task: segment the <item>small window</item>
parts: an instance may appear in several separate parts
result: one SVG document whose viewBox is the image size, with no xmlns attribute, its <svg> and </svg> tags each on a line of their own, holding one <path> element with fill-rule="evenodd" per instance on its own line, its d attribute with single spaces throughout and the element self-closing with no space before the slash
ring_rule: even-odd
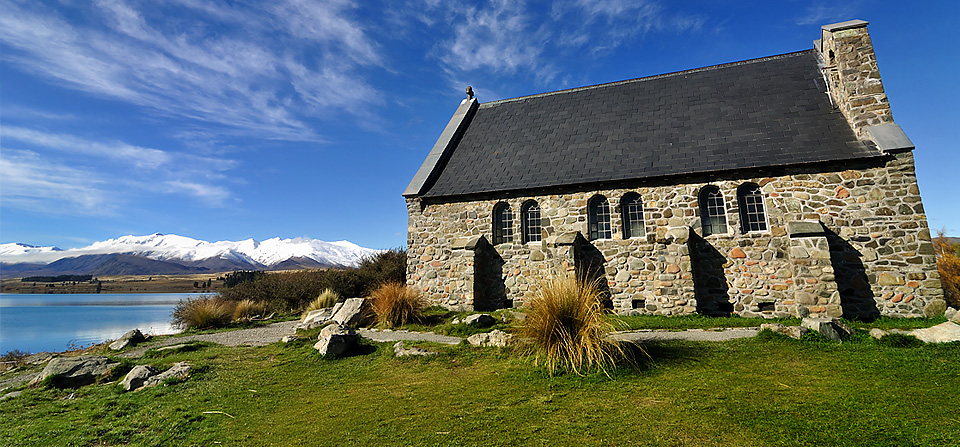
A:
<svg viewBox="0 0 960 447">
<path fill-rule="evenodd" d="M 541 241 L 541 224 L 540 209 L 538 203 L 534 201 L 528 201 L 523 206 L 521 210 L 521 224 L 523 243 Z"/>
<path fill-rule="evenodd" d="M 598 195 L 593 197 L 588 203 L 588 216 L 589 236 L 590 240 L 605 239 L 609 239 L 612 237 L 610 213 L 609 205 L 607 199 L 603 196 Z"/>
<path fill-rule="evenodd" d="M 499 244 L 513 241 L 513 217 L 511 208 L 508 203 L 501 202 L 494 207 L 493 220 L 493 236 L 494 244 Z"/>
<path fill-rule="evenodd" d="M 767 227 L 763 199 L 762 193 L 758 185 L 751 183 L 747 183 L 740 186 L 737 191 L 742 233 L 747 233 L 753 231 L 765 231 Z"/>
<path fill-rule="evenodd" d="M 645 235 L 643 209 L 640 195 L 633 193 L 629 193 L 622 198 L 621 203 L 623 234 L 624 239 L 628 239 L 632 237 L 641 237 Z"/>
<path fill-rule="evenodd" d="M 725 208 L 722 194 L 716 186 L 707 186 L 702 188 L 699 197 L 699 201 L 701 217 L 701 222 L 704 236 L 715 234 L 722 234 L 727 233 L 727 225 L 725 213 Z"/>
</svg>

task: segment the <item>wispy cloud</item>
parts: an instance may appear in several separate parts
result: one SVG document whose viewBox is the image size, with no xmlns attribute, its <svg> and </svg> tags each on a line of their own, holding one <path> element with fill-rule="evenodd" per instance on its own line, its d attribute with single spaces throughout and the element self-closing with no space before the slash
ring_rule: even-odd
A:
<svg viewBox="0 0 960 447">
<path fill-rule="evenodd" d="M 32 151 L 16 150 L 5 147 L 0 158 L 0 169 L 4 173 L 0 178 L 0 186 L 4 206 L 51 214 L 68 215 L 113 215 L 116 211 L 116 203 L 110 200 L 101 176 L 89 170 L 69 166 L 49 160 Z"/>
<path fill-rule="evenodd" d="M 816 3 L 809 6 L 804 15 L 796 19 L 796 25 L 823 25 L 833 22 L 852 19 L 854 14 L 859 8 L 859 2 L 831 2 L 827 3 Z"/>
<path fill-rule="evenodd" d="M 148 1 L 100 0 L 78 12 L 60 4 L 57 8 L 9 1 L 0 2 L 0 44 L 4 44 L 3 62 L 43 77 L 58 85 L 137 105 L 159 113 L 214 125 L 221 131 L 271 139 L 317 140 L 324 131 L 306 124 L 311 112 L 343 111 L 362 114 L 364 106 L 376 103 L 375 90 L 358 71 L 358 67 L 383 66 L 380 50 L 358 21 L 349 18 L 355 4 L 342 0 L 323 3 L 301 0 L 293 0 L 257 5 L 226 6 L 192 0 Z M 305 79 L 329 80 L 304 87 Z M 289 60 L 305 61 L 291 66 Z M 176 13 L 185 9 L 194 14 Z"/>
</svg>

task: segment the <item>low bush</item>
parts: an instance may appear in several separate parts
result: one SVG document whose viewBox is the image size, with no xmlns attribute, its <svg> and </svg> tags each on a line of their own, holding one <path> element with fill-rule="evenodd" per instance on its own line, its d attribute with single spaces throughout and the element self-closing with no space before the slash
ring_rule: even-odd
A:
<svg viewBox="0 0 960 447">
<path fill-rule="evenodd" d="M 570 370 L 579 376 L 582 371 L 596 367 L 602 371 L 626 356 L 620 345 L 608 339 L 607 335 L 614 328 L 604 316 L 600 301 L 601 295 L 597 282 L 578 281 L 573 275 L 554 277 L 541 281 L 536 295 L 529 303 L 526 317 L 518 328 L 520 338 L 530 340 L 527 348 L 534 357 L 534 364 L 546 366 L 551 375 L 559 370 Z"/>
<path fill-rule="evenodd" d="M 231 323 L 234 313 L 234 303 L 217 297 L 204 296 L 192 298 L 179 302 L 172 313 L 172 323 L 175 327 L 183 329 L 201 329 L 222 327 Z"/>
<path fill-rule="evenodd" d="M 329 288 L 322 291 L 317 298 L 310 302 L 303 311 L 303 317 L 305 317 L 312 311 L 332 307 L 340 300 L 340 296 L 336 292 Z"/>
<path fill-rule="evenodd" d="M 265 303 L 254 301 L 249 299 L 245 299 L 234 303 L 233 319 L 234 321 L 243 322 L 249 322 L 251 319 L 264 316 L 267 310 Z"/>
<path fill-rule="evenodd" d="M 422 320 L 426 302 L 422 296 L 417 290 L 399 282 L 389 282 L 381 285 L 370 294 L 369 301 L 378 326 L 390 328 L 405 324 L 418 322 Z"/>
</svg>

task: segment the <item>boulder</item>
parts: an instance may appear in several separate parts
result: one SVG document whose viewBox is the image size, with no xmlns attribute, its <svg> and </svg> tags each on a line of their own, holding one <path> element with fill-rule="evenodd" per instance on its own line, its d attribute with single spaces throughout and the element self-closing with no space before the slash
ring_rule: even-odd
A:
<svg viewBox="0 0 960 447">
<path fill-rule="evenodd" d="M 180 380 L 188 378 L 189 374 L 192 369 L 192 364 L 188 362 L 178 362 L 173 365 L 167 370 L 159 374 L 147 378 L 144 382 L 142 388 L 152 387 L 161 384 L 168 379 L 176 379 Z"/>
<path fill-rule="evenodd" d="M 800 339 L 804 334 L 808 333 L 811 329 L 801 326 L 789 326 L 777 323 L 765 323 L 760 326 L 761 330 L 767 329 L 777 333 L 785 335 L 795 339 Z"/>
<path fill-rule="evenodd" d="M 356 331 L 346 326 L 337 323 L 333 323 L 323 328 L 318 337 L 318 341 L 313 347 L 318 350 L 321 355 L 331 355 L 338 356 L 349 352 L 357 344 L 359 337 Z"/>
<path fill-rule="evenodd" d="M 480 327 L 484 328 L 489 327 L 496 324 L 497 320 L 489 314 L 481 313 L 483 314 L 475 314 L 467 316 L 463 321 L 463 323 L 472 326 Z"/>
<path fill-rule="evenodd" d="M 422 348 L 416 347 L 405 348 L 403 341 L 398 341 L 394 346 L 394 352 L 396 357 L 415 356 L 423 356 L 434 355 L 438 352 L 430 351 Z"/>
<path fill-rule="evenodd" d="M 474 334 L 466 339 L 471 346 L 504 347 L 508 345 L 512 342 L 513 335 L 500 330 L 495 330 L 487 333 Z"/>
<path fill-rule="evenodd" d="M 948 321 L 929 328 L 920 329 L 916 329 L 910 332 L 910 334 L 927 343 L 947 343 L 956 341 L 960 341 L 960 324 Z"/>
<path fill-rule="evenodd" d="M 296 329 L 310 329 L 322 326 L 329 322 L 335 313 L 340 307 L 342 303 L 338 303 L 335 307 L 314 310 L 308 313 L 303 317 L 301 322 L 296 327 Z"/>
<path fill-rule="evenodd" d="M 925 307 L 923 311 L 925 316 L 929 318 L 937 317 L 943 315 L 947 308 L 945 300 L 940 299 L 931 300 Z"/>
<path fill-rule="evenodd" d="M 156 375 L 160 372 L 150 365 L 138 365 L 131 370 L 123 379 L 121 383 L 124 391 L 133 391 L 142 388 L 147 379 Z"/>
<path fill-rule="evenodd" d="M 133 346 L 148 339 L 138 329 L 134 329 L 122 335 L 121 337 L 109 344 L 109 349 L 114 350 L 121 350 L 129 346 Z"/>
<path fill-rule="evenodd" d="M 362 298 L 351 298 L 344 301 L 341 306 L 333 316 L 332 320 L 342 326 L 355 327 L 363 326 L 367 319 L 365 305 L 365 300 Z"/>
<path fill-rule="evenodd" d="M 801 326 L 817 332 L 829 339 L 836 341 L 842 341 L 852 335 L 853 331 L 850 327 L 836 319 L 832 318 L 803 318 Z"/>
<path fill-rule="evenodd" d="M 42 371 L 30 382 L 29 386 L 36 387 L 48 377 L 53 377 L 52 385 L 58 388 L 74 388 L 93 383 L 116 367 L 120 363 L 106 357 L 100 356 L 80 356 L 76 357 L 58 357 L 51 360 Z"/>
</svg>

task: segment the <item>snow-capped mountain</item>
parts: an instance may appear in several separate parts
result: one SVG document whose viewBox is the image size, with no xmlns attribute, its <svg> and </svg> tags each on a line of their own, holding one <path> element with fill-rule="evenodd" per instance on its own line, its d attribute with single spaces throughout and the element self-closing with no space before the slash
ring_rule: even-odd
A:
<svg viewBox="0 0 960 447">
<path fill-rule="evenodd" d="M 362 259 L 381 251 L 362 247 L 347 241 L 329 242 L 307 238 L 282 239 L 272 238 L 261 242 L 251 239 L 236 242 L 230 241 L 209 242 L 176 235 L 156 233 L 144 236 L 126 236 L 94 243 L 86 247 L 64 250 L 54 247 L 38 247 L 15 243 L 0 244 L 0 261 L 7 272 L 21 270 L 26 266 L 15 268 L 17 264 L 31 264 L 31 270 L 41 270 L 56 263 L 63 265 L 75 265 L 79 263 L 65 261 L 73 258 L 96 256 L 100 259 L 106 259 L 102 255 L 124 255 L 159 261 L 165 266 L 177 265 L 200 271 L 222 271 L 238 269 L 259 269 L 313 267 L 353 267 Z"/>
</svg>

